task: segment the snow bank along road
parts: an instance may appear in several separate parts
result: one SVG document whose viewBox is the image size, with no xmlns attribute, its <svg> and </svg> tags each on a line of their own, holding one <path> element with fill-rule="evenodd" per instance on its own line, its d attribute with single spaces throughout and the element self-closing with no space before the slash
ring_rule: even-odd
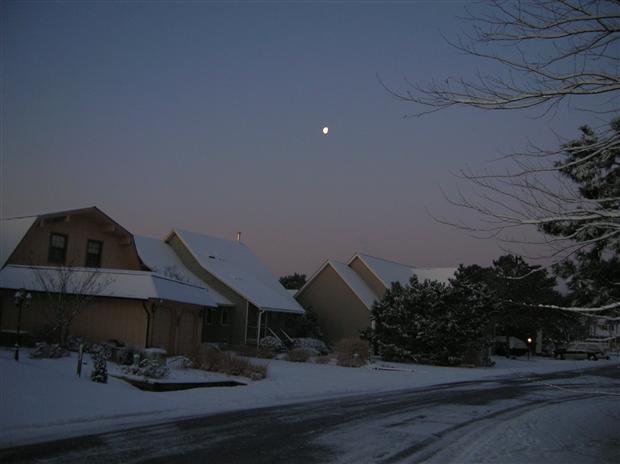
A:
<svg viewBox="0 0 620 464">
<path fill-rule="evenodd" d="M 346 463 L 449 462 L 620 463 L 620 367 L 616 364 L 586 370 L 490 380 L 475 380 L 380 394 L 375 393 L 282 406 L 225 413 L 155 425 L 0 450 L 0 462 L 68 462 L 111 463 L 115 462 L 208 463 L 341 462 Z"/>
</svg>

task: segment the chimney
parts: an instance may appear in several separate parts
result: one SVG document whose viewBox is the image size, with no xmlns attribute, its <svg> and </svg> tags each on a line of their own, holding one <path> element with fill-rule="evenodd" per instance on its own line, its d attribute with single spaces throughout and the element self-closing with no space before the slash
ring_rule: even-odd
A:
<svg viewBox="0 0 620 464">
<path fill-rule="evenodd" d="M 236 239 L 237 242 L 240 242 L 241 240 L 241 232 L 237 232 Z"/>
</svg>

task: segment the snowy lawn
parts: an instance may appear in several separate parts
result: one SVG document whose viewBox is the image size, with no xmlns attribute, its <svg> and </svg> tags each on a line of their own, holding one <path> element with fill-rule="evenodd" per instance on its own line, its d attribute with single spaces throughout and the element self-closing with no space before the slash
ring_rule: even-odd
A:
<svg viewBox="0 0 620 464">
<path fill-rule="evenodd" d="M 108 384 L 96 384 L 89 380 L 91 362 L 89 357 L 80 379 L 75 375 L 76 361 L 75 354 L 68 358 L 54 359 L 29 359 L 25 352 L 18 363 L 12 359 L 12 352 L 3 349 L 0 353 L 0 447 L 119 429 L 197 415 L 327 398 L 360 393 L 379 392 L 469 380 L 587 368 L 618 363 L 618 358 L 614 357 L 607 361 L 565 361 L 541 358 L 509 360 L 495 357 L 496 366 L 492 368 L 453 368 L 377 362 L 373 366 L 360 368 L 346 368 L 337 366 L 258 359 L 253 361 L 269 365 L 268 378 L 257 382 L 194 370 L 173 370 L 171 380 L 180 381 L 210 381 L 233 379 L 249 382 L 247 386 L 206 388 L 169 392 L 150 392 L 142 391 L 121 380 L 110 377 Z M 111 373 L 115 368 L 110 364 Z"/>
</svg>

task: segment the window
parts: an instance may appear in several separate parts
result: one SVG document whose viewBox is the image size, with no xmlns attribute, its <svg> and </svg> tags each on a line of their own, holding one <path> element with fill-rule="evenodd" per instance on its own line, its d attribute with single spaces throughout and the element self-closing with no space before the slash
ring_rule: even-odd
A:
<svg viewBox="0 0 620 464">
<path fill-rule="evenodd" d="M 67 235 L 56 233 L 52 233 L 50 236 L 49 250 L 48 255 L 48 261 L 51 263 L 64 264 L 66 256 L 67 242 Z"/>
<path fill-rule="evenodd" d="M 206 325 L 212 325 L 213 321 L 213 310 L 210 309 L 206 309 L 205 312 L 205 321 Z"/>
<path fill-rule="evenodd" d="M 222 309 L 221 312 L 221 321 L 220 321 L 222 326 L 225 326 L 229 324 L 228 310 L 224 309 Z"/>
<path fill-rule="evenodd" d="M 87 244 L 86 259 L 85 267 L 93 267 L 98 268 L 101 264 L 102 246 L 104 244 L 100 241 L 92 240 L 88 240 Z"/>
</svg>

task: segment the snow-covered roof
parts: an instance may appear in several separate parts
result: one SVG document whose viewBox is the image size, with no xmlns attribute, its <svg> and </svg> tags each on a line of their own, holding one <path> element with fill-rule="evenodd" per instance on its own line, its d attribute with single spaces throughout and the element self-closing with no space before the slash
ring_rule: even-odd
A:
<svg viewBox="0 0 620 464">
<path fill-rule="evenodd" d="M 264 310 L 302 314 L 304 310 L 244 243 L 237 241 L 231 241 L 181 230 L 174 230 L 171 234 L 175 234 L 204 269 L 230 288 L 258 307 Z"/>
<path fill-rule="evenodd" d="M 206 288 L 175 280 L 147 271 L 136 271 L 112 269 L 72 268 L 66 280 L 67 284 L 67 294 L 80 293 L 84 290 L 101 297 L 112 297 L 144 300 L 153 299 L 160 299 L 205 306 L 215 307 L 217 303 Z M 8 265 L 0 271 L 0 288 L 13 289 L 18 289 L 22 288 L 31 291 L 45 291 L 42 279 L 53 288 L 57 286 L 53 283 L 59 281 L 61 274 L 60 267 Z M 99 274 L 95 281 L 94 285 L 87 286 L 83 284 L 95 273 Z"/>
<path fill-rule="evenodd" d="M 384 285 L 386 288 L 390 288 L 393 282 L 398 282 L 404 285 L 408 284 L 412 275 L 416 275 L 420 281 L 429 280 L 436 280 L 443 283 L 448 283 L 449 279 L 454 277 L 457 268 L 419 268 L 360 253 L 356 253 L 351 259 L 348 264 L 350 265 L 353 260 L 357 257 L 363 261 L 366 265 Z"/>
<path fill-rule="evenodd" d="M 345 282 L 364 304 L 367 308 L 371 309 L 374 303 L 379 297 L 372 291 L 355 271 L 344 263 L 331 260 L 326 263 L 332 266 L 332 267 Z"/>
<path fill-rule="evenodd" d="M 226 298 L 201 280 L 186 267 L 171 247 L 165 241 L 149 237 L 134 235 L 134 240 L 138 254 L 143 263 L 155 273 L 164 277 L 207 289 L 213 299 L 219 305 L 232 305 L 232 303 Z"/>
<path fill-rule="evenodd" d="M 4 266 L 10 256 L 21 241 L 27 232 L 37 219 L 36 215 L 31 217 L 27 217 L 7 219 L 0 219 L 0 268 Z"/>
</svg>

